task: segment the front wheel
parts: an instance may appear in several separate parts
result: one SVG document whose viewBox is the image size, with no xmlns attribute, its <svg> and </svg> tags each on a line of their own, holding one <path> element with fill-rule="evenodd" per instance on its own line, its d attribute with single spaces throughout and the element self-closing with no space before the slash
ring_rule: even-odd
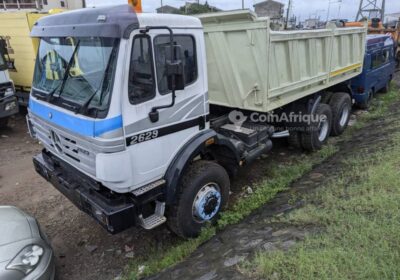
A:
<svg viewBox="0 0 400 280">
<path fill-rule="evenodd" d="M 230 186 L 229 176 L 223 167 L 213 162 L 205 161 L 196 161 L 188 168 L 181 181 L 180 189 L 177 195 L 176 201 L 168 210 L 167 218 L 170 229 L 179 236 L 186 238 L 192 238 L 196 237 L 200 234 L 202 229 L 208 222 L 213 223 L 218 219 L 219 214 L 228 202 Z"/>
<path fill-rule="evenodd" d="M 383 93 L 388 93 L 390 90 L 390 86 L 392 78 L 390 77 L 385 86 L 381 91 Z"/>
</svg>

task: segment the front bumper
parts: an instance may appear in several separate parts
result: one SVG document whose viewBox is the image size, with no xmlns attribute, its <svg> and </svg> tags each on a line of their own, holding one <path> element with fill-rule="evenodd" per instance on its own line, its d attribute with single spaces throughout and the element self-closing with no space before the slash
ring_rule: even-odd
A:
<svg viewBox="0 0 400 280">
<path fill-rule="evenodd" d="M 130 227 L 134 226 L 137 222 L 136 208 L 132 200 L 126 195 L 114 194 L 107 190 L 95 181 L 68 164 L 62 161 L 45 150 L 40 154 L 35 156 L 33 160 L 36 171 L 62 193 L 81 210 L 93 217 L 99 223 L 112 234 L 118 233 Z"/>
<path fill-rule="evenodd" d="M 17 99 L 15 96 L 11 96 L 0 100 L 0 118 L 5 118 L 16 114 L 19 112 L 19 108 L 18 104 Z"/>
</svg>

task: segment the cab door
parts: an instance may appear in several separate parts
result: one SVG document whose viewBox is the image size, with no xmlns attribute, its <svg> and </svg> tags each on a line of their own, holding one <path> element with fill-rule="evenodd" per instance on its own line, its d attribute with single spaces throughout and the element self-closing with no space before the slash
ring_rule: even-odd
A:
<svg viewBox="0 0 400 280">
<path fill-rule="evenodd" d="M 167 86 L 167 78 L 165 74 L 166 53 L 168 49 L 169 36 L 164 31 L 153 30 L 146 34 L 133 33 L 131 37 L 126 68 L 126 93 L 123 99 L 123 117 L 127 148 L 129 152 L 133 168 L 133 188 L 137 188 L 163 177 L 171 161 L 183 145 L 205 128 L 205 91 L 198 63 L 198 50 L 200 46 L 194 35 L 189 32 L 184 32 L 174 35 L 174 44 L 181 46 L 182 51 L 180 55 L 182 60 L 185 74 L 185 90 L 176 91 L 176 100 L 173 106 L 159 110 L 159 120 L 154 122 L 148 116 L 154 107 L 169 105 L 172 101 L 172 95 Z"/>
</svg>

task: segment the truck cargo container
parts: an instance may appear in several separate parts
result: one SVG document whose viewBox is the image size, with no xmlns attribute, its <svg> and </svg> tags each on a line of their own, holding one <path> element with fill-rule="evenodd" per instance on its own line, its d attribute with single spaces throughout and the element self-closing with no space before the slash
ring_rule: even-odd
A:
<svg viewBox="0 0 400 280">
<path fill-rule="evenodd" d="M 38 138 L 44 147 L 43 152 L 34 158 L 35 169 L 81 209 L 90 215 L 111 233 L 117 233 L 133 225 L 151 229 L 167 221 L 170 228 L 181 237 L 196 237 L 204 225 L 215 221 L 228 202 L 231 181 L 239 168 L 250 163 L 271 149 L 273 138 L 288 137 L 291 144 L 311 151 L 320 149 L 330 135 L 338 136 L 347 128 L 352 104 L 349 80 L 362 72 L 365 47 L 366 27 L 338 29 L 333 26 L 325 30 L 273 32 L 269 29 L 269 18 L 257 18 L 251 11 L 237 11 L 203 15 L 198 18 L 177 15 L 143 14 L 137 13 L 127 5 L 69 12 L 43 18 L 34 26 L 31 35 L 41 39 L 30 100 L 28 123 L 32 137 Z M 256 115 L 284 117 L 301 116 L 293 121 L 286 118 L 260 121 L 251 118 Z"/>
<path fill-rule="evenodd" d="M 373 35 L 391 35 L 395 42 L 395 48 L 396 68 L 400 70 L 400 19 L 398 19 L 395 23 L 390 26 L 385 26 L 379 18 L 375 18 L 373 19 L 368 21 L 368 34 Z M 361 27 L 366 23 L 362 21 L 358 22 L 349 22 L 345 23 L 346 28 L 347 27 Z"/>
</svg>

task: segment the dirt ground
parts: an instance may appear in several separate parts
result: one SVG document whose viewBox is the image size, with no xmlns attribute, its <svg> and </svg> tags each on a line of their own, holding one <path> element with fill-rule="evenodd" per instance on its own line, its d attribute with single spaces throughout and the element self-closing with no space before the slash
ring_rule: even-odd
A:
<svg viewBox="0 0 400 280">
<path fill-rule="evenodd" d="M 151 231 L 146 231 L 140 228 L 133 228 L 117 235 L 110 235 L 90 217 L 80 211 L 53 187 L 35 172 L 32 162 L 32 157 L 41 152 L 41 146 L 29 136 L 25 122 L 25 115 L 22 113 L 11 120 L 8 128 L 0 131 L 0 205 L 10 205 L 17 206 L 38 219 L 39 223 L 50 239 L 57 259 L 57 271 L 59 280 L 89 279 L 113 279 L 119 276 L 131 259 L 156 248 L 160 250 L 164 247 L 175 243 L 179 239 L 164 226 Z M 258 181 L 265 175 L 269 164 L 254 164 L 241 172 L 231 189 L 238 191 Z M 270 155 L 261 161 L 270 161 L 283 155 L 286 147 L 279 147 Z"/>
<path fill-rule="evenodd" d="M 154 249 L 161 250 L 166 247 L 180 240 L 164 226 L 151 231 L 146 231 L 140 228 L 133 228 L 117 235 L 109 234 L 91 218 L 78 210 L 75 206 L 35 172 L 32 162 L 32 157 L 41 152 L 41 147 L 36 141 L 31 139 L 27 131 L 24 114 L 20 114 L 11 120 L 9 127 L 5 130 L 0 130 L 0 205 L 10 205 L 17 206 L 38 219 L 39 223 L 50 239 L 57 259 L 57 273 L 60 280 L 72 280 L 79 279 L 98 280 L 113 279 L 119 276 L 131 259 Z M 277 145 L 271 154 L 260 160 L 259 164 L 254 164 L 242 170 L 233 184 L 232 189 L 235 193 L 231 198 L 232 203 L 248 186 L 259 181 L 267 174 L 270 163 L 279 159 L 280 164 L 287 160 L 282 157 L 288 152 L 284 142 Z"/>
<path fill-rule="evenodd" d="M 21 114 L 11 120 L 9 128 L 0 131 L 0 205 L 13 205 L 18 207 L 37 218 L 43 229 L 50 238 L 55 251 L 58 279 L 63 280 L 85 279 L 92 280 L 113 279 L 120 275 L 132 258 L 145 254 L 151 249 L 161 250 L 166 246 L 176 243 L 178 239 L 164 225 L 152 231 L 146 231 L 139 228 L 133 228 L 117 235 L 110 235 L 90 217 L 80 211 L 48 183 L 35 172 L 32 163 L 32 156 L 40 152 L 41 146 L 29 137 L 27 131 L 24 114 Z M 241 190 L 265 177 L 268 172 L 268 165 L 278 162 L 282 164 L 291 157 L 284 156 L 289 154 L 294 158 L 296 151 L 291 151 L 282 143 L 278 143 L 278 147 L 274 149 L 273 153 L 262 159 L 257 163 L 241 171 L 233 186 L 233 190 Z"/>
</svg>

